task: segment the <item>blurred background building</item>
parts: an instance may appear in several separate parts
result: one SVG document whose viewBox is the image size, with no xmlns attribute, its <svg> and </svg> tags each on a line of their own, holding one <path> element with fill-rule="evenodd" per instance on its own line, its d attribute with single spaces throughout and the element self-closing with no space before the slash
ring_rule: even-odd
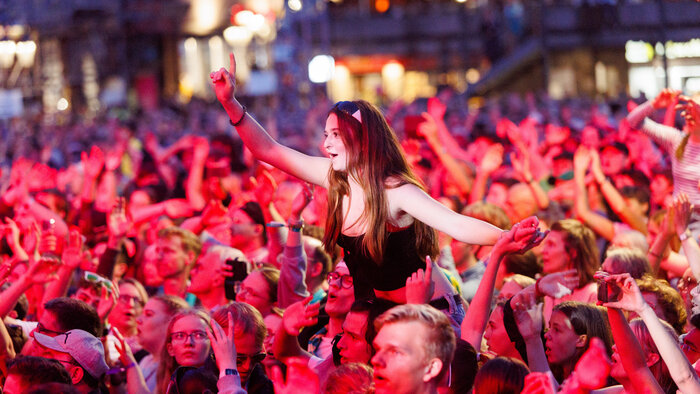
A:
<svg viewBox="0 0 700 394">
<path fill-rule="evenodd" d="M 21 110 L 28 105 L 39 103 L 46 113 L 74 110 L 89 116 L 104 106 L 138 103 L 143 109 L 154 108 L 163 99 L 213 99 L 208 76 L 211 70 L 229 66 L 228 52 L 235 51 L 242 91 L 273 108 L 291 113 L 314 104 L 314 96 L 327 94 L 331 100 L 361 98 L 380 104 L 434 95 L 444 85 L 478 98 L 507 92 L 546 91 L 556 98 L 581 95 L 610 97 L 625 93 L 650 96 L 667 86 L 693 93 L 700 90 L 700 3 L 692 0 L 220 0 L 24 0 L 0 5 L 0 118 Z"/>
</svg>

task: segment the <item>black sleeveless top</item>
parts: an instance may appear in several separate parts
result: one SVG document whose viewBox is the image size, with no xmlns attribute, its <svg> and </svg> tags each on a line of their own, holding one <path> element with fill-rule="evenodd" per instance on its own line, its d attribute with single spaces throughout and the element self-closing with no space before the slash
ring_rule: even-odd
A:
<svg viewBox="0 0 700 394">
<path fill-rule="evenodd" d="M 336 243 L 344 249 L 344 259 L 353 278 L 355 299 L 374 298 L 374 289 L 382 291 L 389 291 L 399 289 L 405 286 L 407 278 L 419 269 L 425 267 L 425 257 L 419 256 L 416 247 L 416 236 L 414 225 L 393 232 L 389 230 L 384 252 L 384 260 L 380 266 L 370 258 L 368 253 L 362 246 L 363 235 L 353 237 L 340 234 Z"/>
</svg>

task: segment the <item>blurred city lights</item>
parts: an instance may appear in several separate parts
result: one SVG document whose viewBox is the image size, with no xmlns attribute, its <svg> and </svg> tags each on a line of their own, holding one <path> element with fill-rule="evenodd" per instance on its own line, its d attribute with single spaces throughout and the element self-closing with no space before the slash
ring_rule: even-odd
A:
<svg viewBox="0 0 700 394">
<path fill-rule="evenodd" d="M 335 66 L 335 61 L 333 57 L 328 55 L 317 55 L 309 62 L 308 71 L 308 75 L 310 80 L 315 83 L 323 83 L 327 82 L 332 79 Z"/>
<path fill-rule="evenodd" d="M 474 84 L 479 81 L 480 77 L 480 74 L 478 70 L 474 68 L 470 68 L 466 73 L 465 77 L 468 83 L 473 84 Z"/>
<path fill-rule="evenodd" d="M 252 38 L 252 32 L 248 29 L 244 27 L 236 26 L 230 26 L 224 30 L 223 34 L 225 39 L 229 45 L 234 46 L 243 46 L 248 44 Z"/>
<path fill-rule="evenodd" d="M 14 62 L 14 58 L 16 51 L 16 42 L 9 40 L 0 41 L 0 66 L 3 68 L 7 68 L 11 67 Z"/>
<path fill-rule="evenodd" d="M 252 11 L 246 10 L 244 10 L 237 13 L 234 18 L 236 24 L 242 26 L 249 26 L 251 23 L 255 15 Z"/>
<path fill-rule="evenodd" d="M 65 111 L 69 107 L 69 103 L 67 99 L 65 98 L 60 98 L 58 101 L 56 106 L 57 110 L 61 111 Z"/>
<path fill-rule="evenodd" d="M 302 8 L 302 4 L 301 0 L 288 0 L 287 4 L 290 10 L 294 12 L 297 12 L 301 10 Z"/>
<path fill-rule="evenodd" d="M 35 57 L 37 47 L 35 42 L 31 41 L 24 41 L 17 43 L 16 48 L 17 59 L 20 66 L 25 67 L 29 67 L 33 65 Z"/>
<path fill-rule="evenodd" d="M 399 78 L 404 74 L 404 66 L 397 62 L 389 62 L 383 66 L 382 71 L 382 75 L 386 78 L 392 80 Z"/>
<path fill-rule="evenodd" d="M 375 5 L 375 10 L 380 13 L 384 13 L 385 12 L 389 9 L 390 5 L 390 1 L 388 0 L 375 0 L 374 7 Z"/>
</svg>

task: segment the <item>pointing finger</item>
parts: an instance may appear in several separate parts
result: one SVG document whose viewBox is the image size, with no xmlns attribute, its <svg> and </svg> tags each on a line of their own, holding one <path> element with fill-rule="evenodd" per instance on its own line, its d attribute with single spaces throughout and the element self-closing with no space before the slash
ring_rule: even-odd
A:
<svg viewBox="0 0 700 394">
<path fill-rule="evenodd" d="M 236 70 L 236 61 L 233 52 L 231 52 L 230 55 L 230 72 L 232 76 L 235 76 Z"/>
</svg>

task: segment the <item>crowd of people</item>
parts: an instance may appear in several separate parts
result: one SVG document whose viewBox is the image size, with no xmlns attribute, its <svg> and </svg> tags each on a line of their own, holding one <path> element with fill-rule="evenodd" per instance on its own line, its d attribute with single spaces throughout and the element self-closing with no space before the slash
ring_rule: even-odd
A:
<svg viewBox="0 0 700 394">
<path fill-rule="evenodd" d="M 3 124 L 0 243 L 0 368 L 4 393 L 422 393 L 479 393 L 700 392 L 696 363 L 700 358 L 700 245 L 700 104 L 670 89 L 649 100 L 553 100 L 543 96 L 510 96 L 476 105 L 448 89 L 429 99 L 379 109 L 365 101 L 317 102 L 295 134 L 287 132 L 253 103 L 236 97 L 234 57 L 230 68 L 212 72 L 211 79 L 219 102 L 144 113 L 110 112 L 101 117 L 60 125 L 42 125 L 28 117 Z"/>
</svg>

